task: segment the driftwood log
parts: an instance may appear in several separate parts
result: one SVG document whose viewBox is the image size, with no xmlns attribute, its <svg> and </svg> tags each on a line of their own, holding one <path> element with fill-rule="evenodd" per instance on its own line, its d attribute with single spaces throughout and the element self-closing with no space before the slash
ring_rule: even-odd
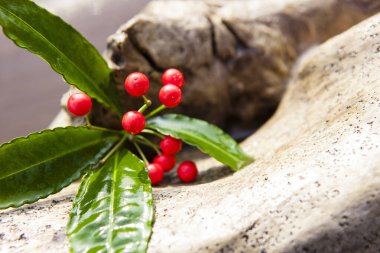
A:
<svg viewBox="0 0 380 253">
<path fill-rule="evenodd" d="M 298 57 L 304 50 L 337 34 L 380 10 L 380 1 L 372 0 L 270 0 L 262 1 L 177 1 L 153 2 L 146 7 L 144 11 L 124 25 L 109 39 L 106 57 L 113 70 L 126 109 L 136 108 L 136 103 L 141 103 L 140 99 L 131 99 L 124 90 L 123 85 L 126 76 L 133 71 L 140 71 L 148 74 L 152 83 L 149 95 L 158 106 L 157 93 L 161 85 L 160 76 L 166 68 L 173 67 L 181 69 L 185 74 L 184 101 L 176 111 L 212 122 L 227 129 L 236 128 L 252 128 L 254 124 L 266 119 L 273 113 L 283 94 L 293 66 Z M 107 117 L 108 113 L 101 107 L 94 111 L 93 121 L 97 124 L 119 126 L 119 120 L 114 121 Z"/>
<path fill-rule="evenodd" d="M 380 13 L 350 28 L 356 23 L 380 10 L 379 1 L 337 1 L 275 0 L 269 1 L 214 1 L 208 4 L 200 2 L 154 2 L 140 15 L 129 22 L 110 38 L 108 56 L 119 81 L 131 70 L 147 71 L 157 83 L 153 87 L 159 87 L 158 80 L 162 69 L 174 65 L 184 70 L 188 79 L 185 92 L 189 94 L 180 110 L 224 125 L 228 122 L 241 126 L 252 123 L 263 110 L 269 113 L 282 100 L 275 114 L 255 133 L 242 143 L 242 147 L 258 160 L 237 173 L 227 175 L 224 168 L 212 159 L 197 160 L 201 173 L 199 183 L 192 185 L 176 184 L 155 188 L 156 219 L 148 252 L 380 252 Z M 74 184 L 56 195 L 32 205 L 0 212 L 0 252 L 67 252 L 65 229 L 71 202 L 78 184 Z M 162 15 L 158 16 L 157 5 L 166 5 Z M 63 113 L 54 124 L 66 124 Z M 106 110 L 98 108 L 98 115 L 109 115 Z M 320 42 L 308 52 L 299 57 L 305 49 Z M 235 120 L 231 116 L 234 110 L 238 111 Z M 166 48 L 171 43 L 179 47 Z M 183 35 L 175 36 L 185 28 Z M 188 106 L 193 103 L 197 104 L 193 109 Z M 125 100 L 126 107 L 131 105 Z"/>
</svg>

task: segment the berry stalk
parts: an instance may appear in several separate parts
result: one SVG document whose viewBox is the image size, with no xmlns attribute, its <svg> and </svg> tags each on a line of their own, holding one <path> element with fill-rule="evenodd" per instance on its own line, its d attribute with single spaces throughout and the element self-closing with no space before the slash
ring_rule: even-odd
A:
<svg viewBox="0 0 380 253">
<path fill-rule="evenodd" d="M 161 153 L 158 147 L 159 146 L 155 144 L 143 136 L 139 135 L 136 135 L 137 141 L 138 141 L 142 144 L 150 147 L 155 150 L 156 153 L 159 154 Z"/>
<path fill-rule="evenodd" d="M 147 166 L 149 163 L 146 157 L 142 151 L 140 147 L 136 141 L 137 140 L 133 140 L 133 143 L 139 154 L 142 159 Z"/>
<path fill-rule="evenodd" d="M 143 113 L 144 113 L 147 108 L 152 105 L 151 99 L 150 101 L 146 96 L 142 96 L 144 100 L 144 104 L 138 111 L 138 112 Z"/>
<path fill-rule="evenodd" d="M 121 139 L 107 154 L 101 161 L 100 159 L 99 166 L 104 164 L 109 158 L 110 157 L 117 151 L 126 140 L 127 139 L 129 135 L 124 135 Z"/>
<path fill-rule="evenodd" d="M 146 116 L 145 118 L 148 119 L 153 116 L 165 109 L 166 109 L 166 106 L 164 105 L 162 105 L 158 107 L 147 115 Z"/>
<path fill-rule="evenodd" d="M 159 137 L 163 139 L 164 137 L 165 139 L 165 136 L 153 130 L 149 129 L 145 129 L 141 132 L 144 133 L 146 133 L 154 135 Z"/>
</svg>

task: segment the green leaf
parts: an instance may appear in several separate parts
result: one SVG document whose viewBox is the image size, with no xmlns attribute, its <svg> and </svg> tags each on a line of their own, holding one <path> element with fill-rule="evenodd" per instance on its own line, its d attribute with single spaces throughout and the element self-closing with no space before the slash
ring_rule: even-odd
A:
<svg viewBox="0 0 380 253">
<path fill-rule="evenodd" d="M 20 47 L 28 50 L 33 53 L 38 55 L 50 64 L 55 71 L 62 75 L 65 80 L 70 84 L 74 85 L 81 90 L 121 115 L 121 108 L 116 88 L 111 77 L 111 72 L 106 63 L 94 46 L 89 42 L 77 31 L 71 26 L 66 23 L 60 18 L 50 13 L 29 0 L 0 0 L 0 24 L 3 28 L 4 34 Z"/>
<path fill-rule="evenodd" d="M 100 168 L 94 171 L 90 171 L 82 180 L 78 193 L 74 201 L 73 208 L 71 213 L 67 232 L 69 239 L 71 251 L 80 253 L 99 252 L 145 252 L 150 237 L 153 217 L 153 208 L 152 191 L 149 178 L 144 163 L 129 151 L 119 150 Z"/>
<path fill-rule="evenodd" d="M 46 130 L 39 133 L 32 134 L 27 137 L 18 138 L 10 142 L 0 146 L 0 208 L 17 207 L 27 203 L 32 203 L 51 194 L 56 193 L 69 184 L 80 177 L 85 170 L 98 162 L 114 144 L 121 137 L 116 134 L 99 130 L 94 130 L 83 127 L 69 127 L 65 128 L 57 128 L 53 130 Z"/>
<path fill-rule="evenodd" d="M 253 158 L 249 157 L 228 134 L 224 133 L 221 129 L 204 121 L 180 115 L 172 114 L 161 116 L 150 119 L 147 123 L 147 128 L 153 129 L 163 134 L 178 138 L 189 144 L 196 146 L 202 151 L 210 155 L 222 163 L 229 166 L 234 170 L 238 170 L 250 163 L 253 162 Z"/>
</svg>

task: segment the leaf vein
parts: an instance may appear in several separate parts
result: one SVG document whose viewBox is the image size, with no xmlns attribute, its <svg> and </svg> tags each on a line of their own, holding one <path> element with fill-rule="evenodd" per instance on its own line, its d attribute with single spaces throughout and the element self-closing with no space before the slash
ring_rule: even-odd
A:
<svg viewBox="0 0 380 253">
<path fill-rule="evenodd" d="M 91 142 L 90 142 L 85 145 L 80 146 L 74 149 L 71 149 L 69 152 L 61 153 L 60 154 L 49 158 L 39 162 L 26 167 L 23 169 L 10 174 L 8 174 L 2 177 L 0 177 L 0 180 L 23 172 L 37 166 L 55 159 L 66 156 L 79 150 L 89 147 L 98 143 L 100 143 L 106 139 L 104 138 L 98 140 Z"/>
</svg>

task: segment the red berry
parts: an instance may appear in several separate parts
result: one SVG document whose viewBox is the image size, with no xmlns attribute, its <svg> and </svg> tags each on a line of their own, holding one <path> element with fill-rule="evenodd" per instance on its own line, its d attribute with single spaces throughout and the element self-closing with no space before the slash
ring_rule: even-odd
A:
<svg viewBox="0 0 380 253">
<path fill-rule="evenodd" d="M 155 185 L 159 183 L 163 180 L 164 174 L 164 170 L 159 164 L 153 163 L 151 163 L 146 166 L 146 167 L 148 171 L 152 186 L 153 185 Z"/>
<path fill-rule="evenodd" d="M 126 90 L 130 95 L 138 97 L 146 94 L 150 86 L 148 78 L 142 73 L 138 72 L 134 72 L 129 75 L 128 76 L 125 80 L 124 86 Z"/>
<path fill-rule="evenodd" d="M 181 181 L 186 182 L 194 182 L 198 175 L 198 171 L 196 166 L 194 162 L 190 161 L 185 161 L 180 164 L 177 170 L 178 177 L 179 177 Z"/>
<path fill-rule="evenodd" d="M 166 136 L 160 143 L 160 147 L 164 154 L 173 155 L 177 153 L 181 150 L 182 146 L 182 141 L 178 139 L 176 139 L 170 136 Z"/>
<path fill-rule="evenodd" d="M 160 165 L 164 170 L 165 171 L 169 171 L 174 168 L 174 167 L 176 163 L 175 157 L 171 155 L 165 154 L 162 154 L 158 155 L 154 158 L 153 162 Z"/>
<path fill-rule="evenodd" d="M 163 86 L 160 90 L 159 95 L 159 99 L 161 102 L 161 103 L 170 108 L 177 106 L 182 100 L 182 94 L 181 90 L 177 86 L 170 84 Z"/>
<path fill-rule="evenodd" d="M 122 119 L 122 125 L 125 131 L 132 134 L 137 134 L 141 132 L 145 127 L 146 121 L 144 115 L 137 111 L 130 111 L 126 113 L 125 113 Z"/>
<path fill-rule="evenodd" d="M 184 77 L 182 73 L 178 70 L 174 68 L 170 68 L 165 71 L 162 76 L 162 82 L 164 85 L 171 84 L 178 86 L 180 89 L 184 84 Z"/>
<path fill-rule="evenodd" d="M 68 110 L 74 115 L 77 116 L 83 116 L 85 115 L 91 110 L 92 104 L 91 98 L 87 95 L 83 93 L 76 93 L 72 95 L 71 95 L 68 100 L 67 105 Z"/>
</svg>

